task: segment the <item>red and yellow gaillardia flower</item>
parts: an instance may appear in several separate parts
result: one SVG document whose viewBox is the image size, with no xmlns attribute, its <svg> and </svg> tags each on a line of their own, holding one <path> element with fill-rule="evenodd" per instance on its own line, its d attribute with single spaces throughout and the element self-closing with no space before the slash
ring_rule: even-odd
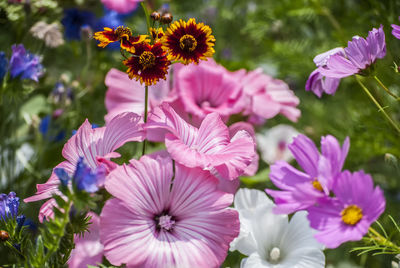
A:
<svg viewBox="0 0 400 268">
<path fill-rule="evenodd" d="M 121 48 L 133 53 L 135 52 L 135 44 L 144 42 L 148 42 L 147 35 L 143 35 L 133 36 L 131 28 L 120 26 L 115 29 L 112 29 L 105 26 L 104 31 L 96 32 L 93 37 L 100 42 L 97 46 L 104 48 L 109 44 L 113 42 L 121 41 Z"/>
<path fill-rule="evenodd" d="M 156 84 L 160 79 L 166 79 L 166 75 L 168 72 L 169 65 L 172 63 L 168 59 L 166 53 L 162 48 L 162 44 L 160 42 L 156 42 L 154 45 L 144 42 L 135 45 L 135 51 L 132 56 L 123 62 L 124 65 L 128 67 L 127 72 L 129 75 L 130 79 L 134 79 L 147 86 Z"/>
<path fill-rule="evenodd" d="M 150 27 L 150 35 L 152 36 L 153 40 L 157 41 L 157 40 L 161 39 L 164 35 L 164 32 L 162 28 L 161 27 L 159 28 L 154 28 Z"/>
<path fill-rule="evenodd" d="M 191 18 L 186 22 L 182 20 L 176 21 L 167 29 L 162 41 L 164 49 L 168 51 L 168 60 L 177 60 L 182 61 L 185 65 L 193 62 L 197 64 L 200 60 L 206 60 L 207 57 L 212 57 L 215 51 L 214 48 L 215 39 L 213 35 L 210 27 L 201 23 L 196 23 L 195 19 Z"/>
</svg>

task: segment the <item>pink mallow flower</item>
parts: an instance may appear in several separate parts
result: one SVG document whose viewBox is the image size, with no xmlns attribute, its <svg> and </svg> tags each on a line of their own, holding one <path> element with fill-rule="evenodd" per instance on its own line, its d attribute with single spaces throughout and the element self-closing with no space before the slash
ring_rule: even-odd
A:
<svg viewBox="0 0 400 268">
<path fill-rule="evenodd" d="M 318 55 L 313 60 L 317 67 L 317 69 L 312 72 L 309 77 L 305 85 L 306 91 L 311 91 L 320 98 L 323 92 L 330 95 L 334 95 L 340 83 L 341 78 L 336 78 L 326 77 L 321 74 L 319 68 L 325 66 L 327 62 L 330 57 L 337 54 L 341 55 L 345 55 L 344 48 L 338 47 L 325 52 Z"/>
<path fill-rule="evenodd" d="M 112 10 L 113 10 L 121 14 L 125 14 L 129 13 L 137 8 L 138 4 L 144 0 L 101 0 L 101 1 L 106 8 Z"/>
<path fill-rule="evenodd" d="M 226 257 L 230 242 L 238 235 L 240 227 L 237 211 L 229 208 L 233 200 L 233 195 L 217 190 L 218 180 L 207 171 L 196 168 L 189 168 L 175 162 L 175 170 L 171 158 L 167 157 L 145 155 L 139 161 L 131 160 L 129 165 L 120 166 L 111 172 L 105 184 L 106 190 L 116 197 L 107 201 L 101 213 L 100 232 L 101 241 L 104 246 L 104 254 L 111 264 L 118 265 L 125 264 L 130 267 L 219 267 Z"/>
<path fill-rule="evenodd" d="M 53 194 L 62 194 L 57 190 L 60 183 L 59 177 L 53 172 L 57 169 L 64 169 L 71 178 L 76 170 L 76 165 L 82 156 L 84 162 L 93 170 L 102 164 L 108 173 L 117 165 L 108 159 L 120 157 L 120 154 L 114 151 L 129 141 L 142 141 L 144 137 L 144 132 L 142 126 L 140 116 L 134 113 L 122 113 L 114 118 L 104 127 L 94 129 L 87 119 L 80 127 L 74 136 L 72 136 L 64 146 L 62 154 L 66 160 L 55 167 L 49 179 L 46 183 L 37 185 L 37 192 L 34 196 L 24 199 L 24 202 L 31 202 L 51 198 Z M 52 209 L 55 204 L 55 200 L 51 199 L 42 205 L 39 214 L 39 219 L 42 223 L 44 217 L 52 217 L 53 213 Z"/>
<path fill-rule="evenodd" d="M 168 152 L 175 161 L 190 168 L 198 167 L 208 170 L 220 178 L 230 180 L 235 180 L 239 176 L 243 174 L 252 161 L 255 153 L 254 146 L 254 141 L 250 134 L 244 130 L 237 131 L 233 137 L 230 137 L 229 129 L 223 122 L 217 113 L 208 114 L 202 122 L 199 129 L 189 124 L 176 113 L 169 104 L 163 103 L 160 107 L 156 108 L 149 116 L 148 121 L 145 127 L 148 139 L 155 141 L 164 141 Z"/>
<path fill-rule="evenodd" d="M 383 192 L 378 186 L 374 188 L 371 176 L 361 171 L 353 173 L 348 171 L 344 171 L 337 180 L 332 190 L 336 197 L 327 199 L 323 202 L 320 202 L 318 206 L 313 206 L 308 209 L 308 217 L 311 227 L 320 231 L 314 236 L 318 241 L 330 248 L 335 248 L 345 242 L 361 240 L 363 236 L 367 233 L 371 224 L 378 219 L 385 209 L 385 201 Z"/>
<path fill-rule="evenodd" d="M 88 232 L 85 232 L 83 236 L 75 235 L 74 242 L 76 247 L 72 250 L 70 258 L 68 261 L 68 268 L 79 268 L 86 267 L 90 265 L 94 266 L 102 262 L 103 254 L 103 246 L 100 242 L 100 217 L 96 214 L 90 211 L 87 215 L 91 216 L 90 224 Z"/>
<path fill-rule="evenodd" d="M 318 68 L 319 72 L 324 76 L 334 78 L 342 78 L 356 74 L 362 74 L 362 72 L 370 66 L 375 63 L 376 59 L 382 59 L 386 54 L 385 36 L 382 24 L 379 29 L 373 28 L 369 33 L 367 39 L 357 36 L 353 37 L 352 41 L 348 41 L 348 46 L 344 49 L 345 55 L 338 53 L 329 57 L 325 65 Z"/>
<path fill-rule="evenodd" d="M 117 115 L 123 112 L 133 112 L 142 116 L 144 112 L 145 88 L 138 82 L 130 79 L 127 73 L 119 71 L 119 70 L 112 68 L 107 74 L 105 78 L 105 84 L 108 88 L 105 98 L 105 105 L 108 113 L 105 117 L 106 122 L 107 122 Z M 174 100 L 174 92 L 171 91 L 169 85 L 170 81 L 168 79 L 165 81 L 161 80 L 155 85 L 149 87 L 149 111 L 160 104 L 164 101 L 170 100 L 170 101 Z"/>
<path fill-rule="evenodd" d="M 269 119 L 279 114 L 286 116 L 290 120 L 296 122 L 302 112 L 295 107 L 299 104 L 299 100 L 285 82 L 281 80 L 275 79 L 263 73 L 261 69 L 257 69 L 249 72 L 243 76 L 243 72 L 236 72 L 237 78 L 243 87 L 243 97 L 241 98 L 242 106 L 244 109 L 243 114 L 249 116 L 249 121 L 256 124 L 264 124 L 265 119 Z"/>
<path fill-rule="evenodd" d="M 293 143 L 289 145 L 289 149 L 300 166 L 305 172 L 300 171 L 283 161 L 279 161 L 272 165 L 270 175 L 271 181 L 281 190 L 274 190 L 266 189 L 266 192 L 273 197 L 277 206 L 274 211 L 281 214 L 288 214 L 305 209 L 313 205 L 329 195 L 330 191 L 341 171 L 349 149 L 349 138 L 346 138 L 341 148 L 337 139 L 330 135 L 321 138 L 321 155 L 313 141 L 304 135 L 300 134 L 294 139 Z"/>
<path fill-rule="evenodd" d="M 234 73 L 230 72 L 221 65 L 217 64 L 214 60 L 210 59 L 207 61 L 203 61 L 197 65 L 189 65 L 179 68 L 175 76 L 176 84 L 176 91 L 183 105 L 185 111 L 196 117 L 200 120 L 204 119 L 206 115 L 211 113 L 216 112 L 226 121 L 230 115 L 241 112 L 242 107 L 237 103 L 242 92 L 241 87 Z"/>
</svg>

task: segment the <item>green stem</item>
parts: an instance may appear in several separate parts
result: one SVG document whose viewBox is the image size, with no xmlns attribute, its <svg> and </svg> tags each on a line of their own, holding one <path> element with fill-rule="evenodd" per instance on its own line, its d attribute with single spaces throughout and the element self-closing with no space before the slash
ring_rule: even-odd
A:
<svg viewBox="0 0 400 268">
<path fill-rule="evenodd" d="M 146 84 L 145 89 L 145 98 L 144 115 L 144 123 L 148 122 L 147 121 L 148 107 L 148 87 Z M 146 149 L 146 140 L 145 138 L 143 142 L 142 155 L 145 155 Z"/>
<path fill-rule="evenodd" d="M 16 253 L 18 253 L 16 254 L 24 259 L 26 259 L 26 257 L 17 249 L 8 241 L 5 242 L 7 246 L 8 247 L 14 251 Z"/>
<path fill-rule="evenodd" d="M 72 203 L 69 198 L 68 201 L 66 205 L 63 209 L 64 209 L 63 217 L 60 225 L 58 226 L 60 231 L 55 238 L 56 239 L 54 244 L 50 246 L 48 244 L 47 247 L 47 253 L 45 254 L 44 263 L 47 263 L 52 256 L 59 248 L 61 240 L 65 234 L 65 230 L 67 225 L 69 222 L 69 215 L 72 204 Z"/>
<path fill-rule="evenodd" d="M 375 240 L 378 244 L 380 244 L 384 246 L 390 247 L 400 252 L 400 247 L 395 244 L 383 236 L 377 231 L 372 227 L 370 227 L 369 230 L 369 232 L 373 234 L 372 236 L 370 233 L 370 237 Z"/>
<path fill-rule="evenodd" d="M 141 2 L 141 5 L 143 10 L 145 14 L 147 26 L 148 35 L 151 36 L 150 31 L 150 17 L 147 9 L 144 2 L 145 1 Z"/>
<path fill-rule="evenodd" d="M 389 122 L 396 130 L 400 135 L 400 129 L 392 119 L 386 112 L 383 108 L 370 92 L 366 86 L 362 83 L 358 76 L 355 76 L 355 77 L 357 81 L 364 91 L 372 101 L 377 107 L 380 112 L 382 112 L 382 113 Z"/>
<path fill-rule="evenodd" d="M 375 74 L 374 78 L 383 89 L 390 95 L 398 101 L 400 101 L 400 97 L 399 97 L 388 89 Z"/>
</svg>

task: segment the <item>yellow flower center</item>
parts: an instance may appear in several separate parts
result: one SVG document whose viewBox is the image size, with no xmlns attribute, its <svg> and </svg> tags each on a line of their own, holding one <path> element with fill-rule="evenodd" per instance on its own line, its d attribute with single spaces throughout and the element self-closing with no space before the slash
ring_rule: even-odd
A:
<svg viewBox="0 0 400 268">
<path fill-rule="evenodd" d="M 316 178 L 315 180 L 313 180 L 312 184 L 315 189 L 321 192 L 323 191 L 323 189 L 320 183 Z"/>
<path fill-rule="evenodd" d="M 180 39 L 180 45 L 181 49 L 187 51 L 191 52 L 194 51 L 197 46 L 197 42 L 195 38 L 191 35 L 185 34 Z"/>
<path fill-rule="evenodd" d="M 363 217 L 362 210 L 362 209 L 355 205 L 350 205 L 341 211 L 341 214 L 343 222 L 349 225 L 354 225 L 358 223 L 362 218 Z"/>
<path fill-rule="evenodd" d="M 118 26 L 116 30 L 115 29 L 115 33 L 120 39 L 124 37 L 124 36 L 128 38 L 131 36 L 132 36 L 132 32 L 130 28 L 122 26 Z"/>
<path fill-rule="evenodd" d="M 145 51 L 140 55 L 139 60 L 140 65 L 142 65 L 143 69 L 149 68 L 154 66 L 155 65 L 155 61 L 156 57 L 155 56 L 152 52 L 148 51 Z"/>
</svg>

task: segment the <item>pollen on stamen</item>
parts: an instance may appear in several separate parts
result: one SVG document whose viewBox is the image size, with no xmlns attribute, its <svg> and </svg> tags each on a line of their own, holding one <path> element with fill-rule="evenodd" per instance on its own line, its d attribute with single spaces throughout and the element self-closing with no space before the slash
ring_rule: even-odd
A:
<svg viewBox="0 0 400 268">
<path fill-rule="evenodd" d="M 354 225 L 358 223 L 363 217 L 362 209 L 356 205 L 350 205 L 341 211 L 342 221 L 346 224 L 350 225 Z"/>
</svg>

